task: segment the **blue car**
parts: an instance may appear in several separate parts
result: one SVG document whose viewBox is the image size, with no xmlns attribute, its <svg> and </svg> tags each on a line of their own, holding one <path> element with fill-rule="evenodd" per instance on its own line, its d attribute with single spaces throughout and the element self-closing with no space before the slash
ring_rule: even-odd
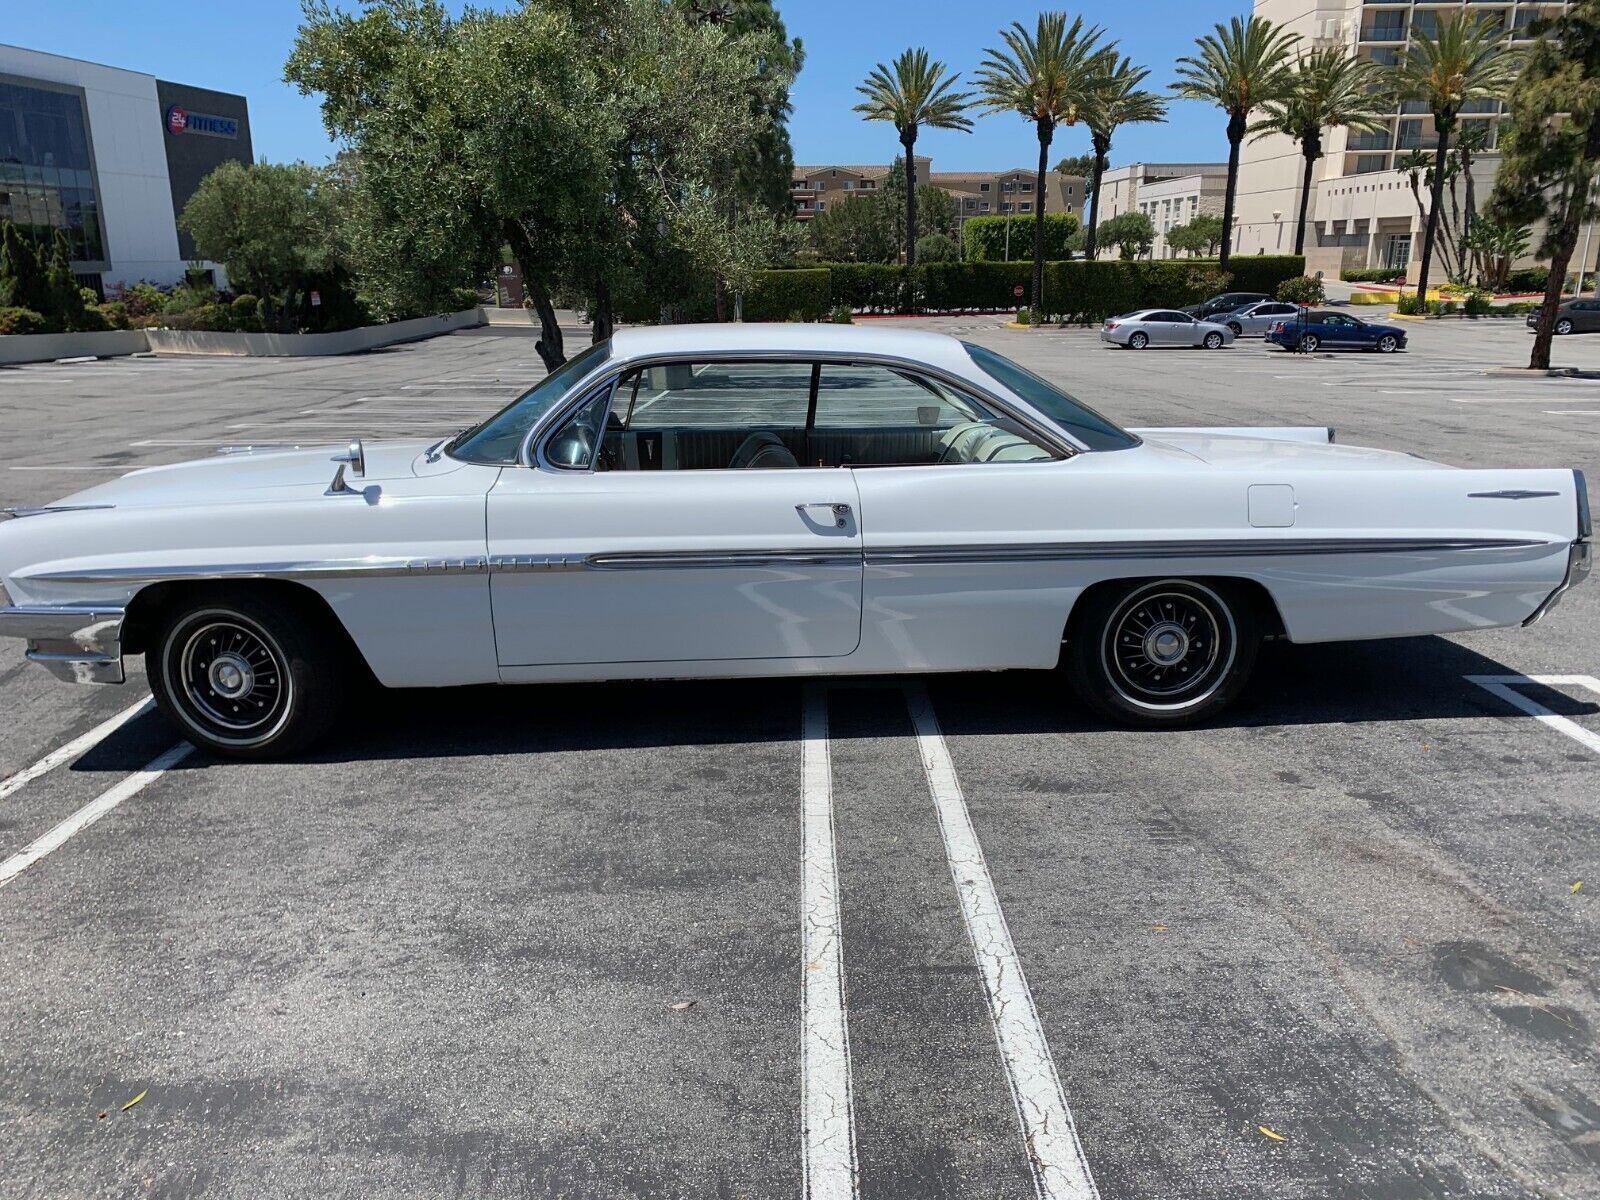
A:
<svg viewBox="0 0 1600 1200">
<path fill-rule="evenodd" d="M 1407 335 L 1403 329 L 1389 325 L 1365 322 L 1341 312 L 1302 310 L 1297 317 L 1287 319 L 1272 326 L 1265 335 L 1267 342 L 1289 349 L 1309 353 L 1322 349 L 1358 349 L 1389 353 L 1406 348 Z"/>
</svg>

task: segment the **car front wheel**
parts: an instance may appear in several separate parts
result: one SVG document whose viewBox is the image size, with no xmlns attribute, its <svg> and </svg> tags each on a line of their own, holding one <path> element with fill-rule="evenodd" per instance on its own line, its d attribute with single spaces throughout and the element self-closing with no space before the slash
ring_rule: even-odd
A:
<svg viewBox="0 0 1600 1200">
<path fill-rule="evenodd" d="M 1208 349 L 1216 349 L 1221 348 L 1224 343 L 1224 338 L 1222 334 L 1218 332 L 1211 332 L 1206 334 L 1203 340 L 1204 347 Z"/>
<path fill-rule="evenodd" d="M 1564 336 L 1572 333 L 1574 329 L 1574 323 L 1569 319 L 1564 318 L 1557 321 L 1554 326 L 1554 333 Z"/>
<path fill-rule="evenodd" d="M 223 591 L 178 607 L 168 614 L 146 654 L 148 680 L 160 710 L 195 744 L 225 757 L 254 760 L 277 758 L 303 750 L 327 730 L 338 713 L 349 676 L 348 654 L 335 636 L 310 608 L 275 595 L 251 595 L 242 591 Z"/>
<path fill-rule="evenodd" d="M 1233 333 L 1235 337 L 1242 336 L 1243 331 L 1242 327 L 1243 326 L 1236 322 L 1228 322 L 1228 327 Z"/>
<path fill-rule="evenodd" d="M 1129 336 L 1127 345 L 1130 349 L 1141 350 L 1147 347 L 1149 340 L 1148 336 L 1142 332 L 1135 332 Z"/>
<path fill-rule="evenodd" d="M 1260 640 L 1259 623 L 1249 599 L 1231 587 L 1167 578 L 1101 589 L 1090 595 L 1073 624 L 1066 655 L 1066 671 L 1075 691 L 1091 708 L 1120 724 L 1149 728 L 1185 726 L 1206 719 L 1231 703 L 1249 678 Z"/>
<path fill-rule="evenodd" d="M 1394 353 L 1398 347 L 1398 339 L 1392 335 L 1384 335 L 1377 340 L 1376 347 L 1377 352 L 1385 354 Z"/>
</svg>

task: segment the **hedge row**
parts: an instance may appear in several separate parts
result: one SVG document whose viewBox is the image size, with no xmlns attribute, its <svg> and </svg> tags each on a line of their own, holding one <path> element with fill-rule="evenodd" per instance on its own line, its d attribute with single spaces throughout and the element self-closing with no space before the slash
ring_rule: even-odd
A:
<svg viewBox="0 0 1600 1200">
<path fill-rule="evenodd" d="M 1031 261 L 1035 214 L 1010 214 L 969 218 L 962 226 L 963 257 L 969 261 L 1014 261 L 1020 258 Z M 1046 212 L 1043 249 L 1046 260 L 1066 259 L 1080 224 L 1078 216 L 1065 212 Z"/>
<path fill-rule="evenodd" d="M 743 302 L 744 318 L 751 321 L 819 320 L 838 307 L 869 313 L 906 312 L 1005 311 L 1028 305 L 1050 319 L 1074 323 L 1096 323 L 1106 317 L 1144 307 L 1190 305 L 1226 289 L 1274 294 L 1282 281 L 1304 274 L 1304 258 L 1297 256 L 1236 256 L 1225 274 L 1214 259 L 1135 261 L 1056 261 L 1045 263 L 1043 304 L 1032 305 L 1030 262 L 921 262 L 911 269 L 889 264 L 836 263 L 762 272 L 756 286 Z M 619 306 L 619 318 L 631 322 L 654 321 L 659 310 L 641 300 Z M 710 320 L 713 307 L 709 294 L 680 313 L 679 320 Z"/>
</svg>

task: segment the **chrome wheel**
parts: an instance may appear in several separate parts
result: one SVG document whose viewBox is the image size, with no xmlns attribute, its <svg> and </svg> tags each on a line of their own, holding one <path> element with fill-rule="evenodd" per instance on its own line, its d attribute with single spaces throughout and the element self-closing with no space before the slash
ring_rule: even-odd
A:
<svg viewBox="0 0 1600 1200">
<path fill-rule="evenodd" d="M 1143 587 L 1123 600 L 1107 622 L 1101 648 L 1104 672 L 1115 692 L 1128 704 L 1144 709 L 1173 710 L 1201 703 L 1222 684 L 1234 660 L 1238 635 L 1229 608 L 1212 590 L 1196 584 L 1168 582 Z"/>
<path fill-rule="evenodd" d="M 253 746 L 274 737 L 288 717 L 293 701 L 293 681 L 284 652 L 268 631 L 240 613 L 223 610 L 196 612 L 174 629 L 166 644 L 162 665 L 165 686 L 183 721 L 208 740 L 235 746 Z"/>
<path fill-rule="evenodd" d="M 1392 353 L 1396 350 L 1398 345 L 1397 340 L 1393 335 L 1385 335 L 1377 341 L 1376 348 L 1379 353 Z"/>
<path fill-rule="evenodd" d="M 1555 323 L 1554 330 L 1556 334 L 1565 336 L 1572 333 L 1574 328 L 1573 322 L 1569 319 L 1560 319 Z"/>
<path fill-rule="evenodd" d="M 1136 350 L 1145 348 L 1148 344 L 1148 336 L 1142 332 L 1134 332 L 1130 337 L 1128 343 L 1129 347 Z"/>
<path fill-rule="evenodd" d="M 1306 334 L 1300 338 L 1298 345 L 1299 350 L 1304 353 L 1312 353 L 1316 351 L 1320 344 L 1319 340 L 1316 335 Z"/>
<path fill-rule="evenodd" d="M 1204 347 L 1210 349 L 1215 349 L 1219 348 L 1223 345 L 1224 339 L 1222 334 L 1217 332 L 1211 332 L 1206 335 L 1204 339 Z"/>
</svg>

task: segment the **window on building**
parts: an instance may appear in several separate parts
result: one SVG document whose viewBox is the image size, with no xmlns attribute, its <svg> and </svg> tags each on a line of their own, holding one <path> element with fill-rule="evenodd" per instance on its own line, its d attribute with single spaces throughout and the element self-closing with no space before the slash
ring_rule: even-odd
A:
<svg viewBox="0 0 1600 1200">
<path fill-rule="evenodd" d="M 979 192 L 989 192 L 991 189 L 991 184 L 987 182 L 983 182 L 979 184 Z"/>
<path fill-rule="evenodd" d="M 1000 206 L 1000 211 L 1003 213 L 1008 213 L 1013 211 L 1013 204 L 1009 202 L 1003 202 Z"/>
<path fill-rule="evenodd" d="M 1022 182 L 1020 185 L 1020 190 L 1025 193 L 1033 191 L 1033 184 L 1030 182 Z"/>
<path fill-rule="evenodd" d="M 815 205 L 816 211 L 820 212 L 825 210 L 826 206 L 826 201 L 818 200 Z"/>
<path fill-rule="evenodd" d="M 825 190 L 826 182 L 824 179 L 819 179 L 813 182 L 813 189 L 817 191 Z"/>
<path fill-rule="evenodd" d="M 1033 207 L 1031 202 L 1021 202 L 1019 205 L 1019 211 L 1024 213 L 1031 212 Z"/>
<path fill-rule="evenodd" d="M 842 189 L 848 191 L 854 189 L 854 181 L 848 180 L 844 180 L 842 183 Z"/>
<path fill-rule="evenodd" d="M 81 95 L 76 91 L 0 80 L 0 203 L 0 222 L 11 221 L 21 233 L 40 244 L 48 244 L 58 229 L 66 233 L 74 261 L 101 261 L 105 255 L 98 199 L 91 167 L 87 122 Z"/>
</svg>

